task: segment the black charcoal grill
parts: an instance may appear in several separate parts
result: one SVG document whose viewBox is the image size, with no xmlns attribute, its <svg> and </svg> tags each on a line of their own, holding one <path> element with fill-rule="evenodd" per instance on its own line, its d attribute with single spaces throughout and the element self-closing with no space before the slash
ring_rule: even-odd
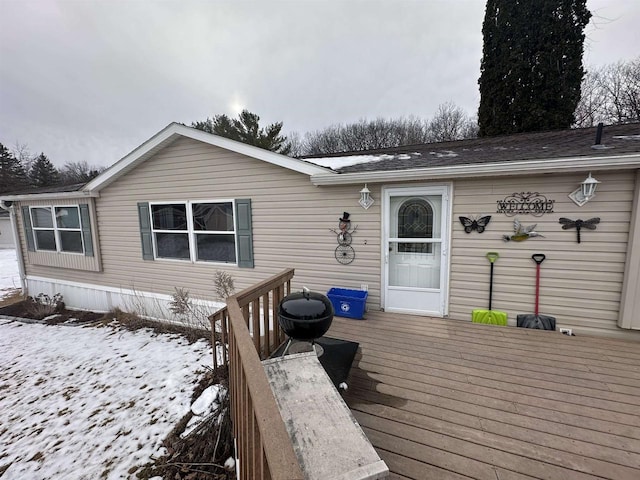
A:
<svg viewBox="0 0 640 480">
<path fill-rule="evenodd" d="M 321 347 L 315 344 L 315 340 L 323 336 L 330 329 L 334 314 L 333 306 L 328 298 L 324 295 L 304 288 L 302 292 L 295 292 L 285 297 L 280 303 L 278 309 L 278 320 L 281 327 L 289 338 L 282 355 L 286 355 L 293 340 L 310 342 L 319 357 L 322 353 Z"/>
</svg>

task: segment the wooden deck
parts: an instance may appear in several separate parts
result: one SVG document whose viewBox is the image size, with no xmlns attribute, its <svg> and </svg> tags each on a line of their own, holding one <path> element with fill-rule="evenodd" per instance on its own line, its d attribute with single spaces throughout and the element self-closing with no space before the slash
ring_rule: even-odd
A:
<svg viewBox="0 0 640 480">
<path fill-rule="evenodd" d="M 352 369 L 345 399 L 381 457 L 392 471 L 391 478 L 513 480 L 537 478 L 559 480 L 608 478 L 619 480 L 640 479 L 640 343 L 581 336 L 570 337 L 554 333 L 371 311 L 363 321 L 336 317 L 327 336 L 360 342 L 360 348 Z"/>
</svg>

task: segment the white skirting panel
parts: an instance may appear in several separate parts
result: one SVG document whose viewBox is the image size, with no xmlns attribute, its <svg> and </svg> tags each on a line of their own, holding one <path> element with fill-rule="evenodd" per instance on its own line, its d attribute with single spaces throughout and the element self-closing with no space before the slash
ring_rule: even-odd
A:
<svg viewBox="0 0 640 480">
<path fill-rule="evenodd" d="M 27 276 L 27 286 L 29 295 L 34 297 L 41 293 L 51 296 L 61 293 L 66 306 L 71 309 L 90 310 L 100 312 L 107 312 L 116 308 L 148 318 L 168 320 L 182 322 L 179 318 L 170 311 L 169 306 L 172 299 L 170 295 L 139 291 L 130 289 L 121 289 L 97 285 L 63 281 L 43 277 Z M 192 299 L 196 308 L 207 314 L 212 314 L 220 308 L 225 307 L 223 303 L 197 299 Z"/>
</svg>

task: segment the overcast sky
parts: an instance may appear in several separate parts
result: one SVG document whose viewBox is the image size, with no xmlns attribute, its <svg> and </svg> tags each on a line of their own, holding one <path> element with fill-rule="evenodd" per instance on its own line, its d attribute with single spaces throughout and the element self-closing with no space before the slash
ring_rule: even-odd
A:
<svg viewBox="0 0 640 480">
<path fill-rule="evenodd" d="M 475 116 L 479 102 L 478 81 L 482 47 L 483 0 L 287 1 L 203 1 L 60 1 L 0 0 L 0 142 L 11 149 L 18 143 L 27 145 L 32 153 L 44 152 L 57 165 L 85 160 L 92 165 L 109 166 L 173 121 L 188 123 L 223 113 L 234 116 L 244 107 L 259 115 L 263 124 L 283 120 L 285 131 L 301 133 L 364 118 L 408 116 L 431 117 L 441 103 L 451 101 Z M 636 57 L 640 52 L 640 0 L 588 0 L 588 6 L 595 16 L 588 28 L 584 65 L 600 65 Z"/>
</svg>

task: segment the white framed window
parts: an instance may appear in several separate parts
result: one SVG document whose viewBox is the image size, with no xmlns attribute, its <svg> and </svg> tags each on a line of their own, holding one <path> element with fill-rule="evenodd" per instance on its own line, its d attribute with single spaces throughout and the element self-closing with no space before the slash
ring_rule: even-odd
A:
<svg viewBox="0 0 640 480">
<path fill-rule="evenodd" d="M 73 205 L 71 206 L 37 206 L 29 208 L 35 248 L 38 251 L 48 251 L 66 253 L 85 254 L 85 248 L 83 242 L 83 236 L 82 223 L 79 206 Z"/>
<path fill-rule="evenodd" d="M 406 200 L 399 206 L 397 216 L 397 238 L 433 238 L 434 214 L 433 208 L 429 202 L 422 198 L 414 197 Z M 398 252 L 411 253 L 429 254 L 433 253 L 433 244 L 429 243 L 398 243 Z"/>
<path fill-rule="evenodd" d="M 233 200 L 204 200 L 202 201 L 168 202 L 149 202 L 149 213 L 154 255 L 155 259 L 169 259 L 196 262 L 207 262 L 237 264 L 237 246 L 235 224 L 235 205 Z"/>
</svg>

